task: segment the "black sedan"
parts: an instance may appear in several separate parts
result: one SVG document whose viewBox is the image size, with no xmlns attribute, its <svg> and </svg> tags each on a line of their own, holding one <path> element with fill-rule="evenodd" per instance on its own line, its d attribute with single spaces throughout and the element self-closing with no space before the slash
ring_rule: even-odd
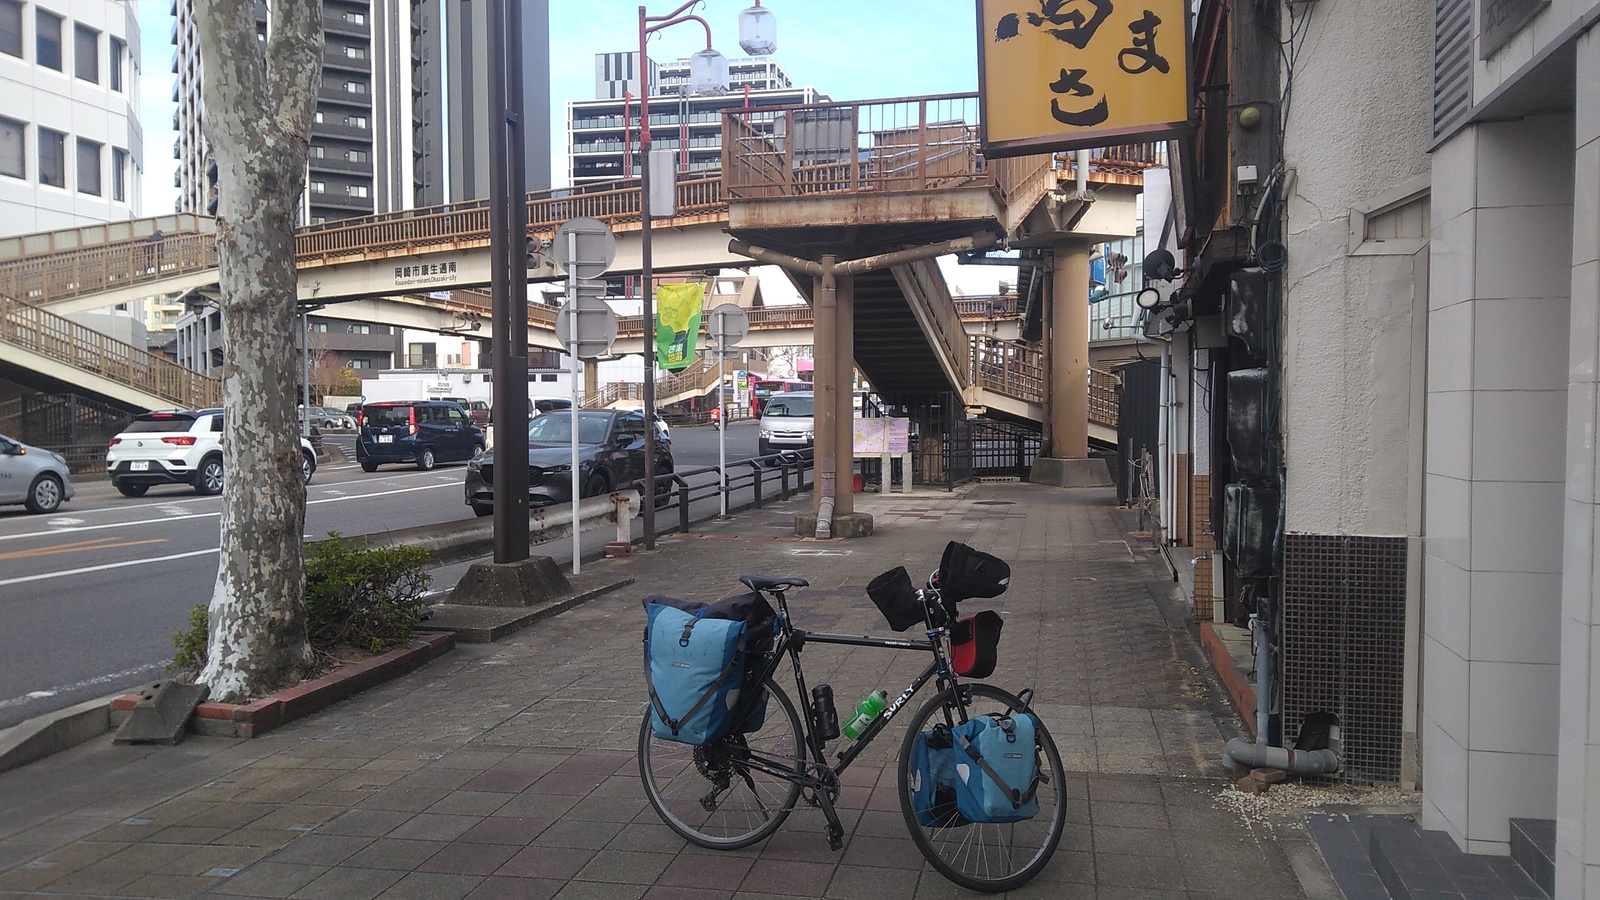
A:
<svg viewBox="0 0 1600 900">
<path fill-rule="evenodd" d="M 580 410 L 577 414 L 580 497 L 588 497 L 608 493 L 645 477 L 645 419 L 641 412 L 622 410 Z M 571 443 L 573 416 L 570 411 L 553 411 L 528 421 L 529 507 L 571 502 Z M 469 461 L 465 481 L 465 501 L 479 517 L 492 514 L 494 501 L 493 472 L 495 454 L 493 449 Z M 655 472 L 661 474 L 674 471 L 670 442 L 658 426 Z"/>
</svg>

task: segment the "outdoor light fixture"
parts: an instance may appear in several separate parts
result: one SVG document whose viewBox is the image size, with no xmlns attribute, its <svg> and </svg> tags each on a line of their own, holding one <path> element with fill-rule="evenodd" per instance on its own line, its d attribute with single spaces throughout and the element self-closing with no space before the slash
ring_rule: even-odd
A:
<svg viewBox="0 0 1600 900">
<path fill-rule="evenodd" d="M 650 89 L 646 41 L 649 34 L 686 21 L 698 22 L 706 32 L 706 47 L 690 58 L 690 92 L 695 95 L 727 92 L 729 81 L 728 60 L 713 49 L 709 24 L 698 15 L 686 14 L 699 0 L 690 0 L 665 16 L 649 16 L 644 6 L 639 6 L 639 96 L 640 207 L 641 318 L 644 325 L 644 415 L 647 422 L 655 421 L 655 343 L 652 339 L 655 317 L 651 229 L 649 156 L 652 143 L 649 122 Z M 741 15 L 741 46 L 753 54 L 752 44 L 745 42 L 747 17 L 755 14 L 750 33 L 764 37 L 765 54 L 775 50 L 775 16 L 760 6 L 758 1 Z M 648 426 L 645 430 L 645 483 L 653 495 L 655 474 L 656 429 Z M 646 501 L 642 506 L 645 550 L 655 550 L 655 503 Z"/>
<path fill-rule="evenodd" d="M 1140 309 L 1151 310 L 1160 305 L 1161 300 L 1159 291 L 1153 287 L 1146 287 L 1137 294 L 1136 299 L 1136 303 Z"/>
<path fill-rule="evenodd" d="M 690 57 L 689 89 L 691 95 L 723 94 L 727 93 L 729 84 L 729 62 L 721 53 L 710 47 L 708 38 L 708 48 L 697 52 Z"/>
<path fill-rule="evenodd" d="M 740 46 L 750 56 L 761 56 L 773 54 L 776 49 L 776 29 L 775 16 L 768 10 L 762 7 L 759 0 L 755 0 L 754 6 L 741 11 L 739 19 Z"/>
</svg>

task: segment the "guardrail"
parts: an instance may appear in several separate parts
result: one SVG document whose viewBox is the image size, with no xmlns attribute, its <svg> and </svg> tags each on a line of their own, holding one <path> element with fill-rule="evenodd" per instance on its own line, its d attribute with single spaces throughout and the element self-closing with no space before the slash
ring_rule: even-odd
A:
<svg viewBox="0 0 1600 900">
<path fill-rule="evenodd" d="M 980 388 L 1030 402 L 1043 402 L 1045 398 L 1045 374 L 1042 350 L 1014 342 L 1004 341 L 985 336 L 973 336 L 970 341 L 971 352 L 969 369 L 976 385 Z"/>
<path fill-rule="evenodd" d="M 82 371 L 92 373 L 179 406 L 190 407 L 220 406 L 222 399 L 222 381 L 195 372 L 168 360 L 46 311 L 6 296 L 0 296 L 0 342 L 32 352 Z"/>
<path fill-rule="evenodd" d="M 783 501 L 815 484 L 806 482 L 806 473 L 813 470 L 812 451 L 791 451 L 728 462 L 725 469 L 712 466 L 658 475 L 655 480 L 657 497 L 670 496 L 670 500 L 658 503 L 656 520 L 658 533 L 678 532 L 689 533 L 693 520 L 691 507 L 694 502 L 717 499 L 725 492 L 730 494 L 748 487 L 753 491 L 750 507 L 729 503 L 729 512 L 746 508 L 762 508 L 768 497 L 768 487 L 776 488 L 775 498 Z M 662 524 L 668 520 L 659 514 L 676 509 L 676 527 Z M 635 482 L 632 486 L 642 491 L 642 482 Z"/>
</svg>

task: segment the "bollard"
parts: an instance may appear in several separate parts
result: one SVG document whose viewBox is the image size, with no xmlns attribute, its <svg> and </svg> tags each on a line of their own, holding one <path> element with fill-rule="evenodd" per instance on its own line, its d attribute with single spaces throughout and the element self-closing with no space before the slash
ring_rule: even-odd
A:
<svg viewBox="0 0 1600 900">
<path fill-rule="evenodd" d="M 752 467 L 754 508 L 759 509 L 763 506 L 763 494 L 762 490 L 763 482 L 763 469 L 760 467 Z"/>
<path fill-rule="evenodd" d="M 637 495 L 630 492 L 619 492 L 612 495 L 616 505 L 616 538 L 617 542 L 631 543 L 631 522 L 638 512 L 638 505 Z"/>
<path fill-rule="evenodd" d="M 789 478 L 789 468 L 786 462 L 780 462 L 780 498 L 787 501 L 790 497 Z"/>
<path fill-rule="evenodd" d="M 678 508 L 680 532 L 687 534 L 690 530 L 690 509 L 689 484 L 679 479 L 674 479 L 678 481 Z"/>
</svg>

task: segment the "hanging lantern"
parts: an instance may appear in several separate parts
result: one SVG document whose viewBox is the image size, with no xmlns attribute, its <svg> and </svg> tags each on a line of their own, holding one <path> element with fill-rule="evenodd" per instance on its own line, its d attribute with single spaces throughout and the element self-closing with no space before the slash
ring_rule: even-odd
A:
<svg viewBox="0 0 1600 900">
<path fill-rule="evenodd" d="M 714 49 L 708 48 L 697 52 L 690 57 L 689 91 L 692 95 L 721 94 L 728 92 L 729 80 L 729 66 L 727 58 Z"/>
<path fill-rule="evenodd" d="M 750 56 L 761 56 L 773 54 L 776 49 L 776 18 L 770 10 L 763 8 L 757 0 L 755 5 L 742 11 L 739 18 L 740 46 Z"/>
</svg>

